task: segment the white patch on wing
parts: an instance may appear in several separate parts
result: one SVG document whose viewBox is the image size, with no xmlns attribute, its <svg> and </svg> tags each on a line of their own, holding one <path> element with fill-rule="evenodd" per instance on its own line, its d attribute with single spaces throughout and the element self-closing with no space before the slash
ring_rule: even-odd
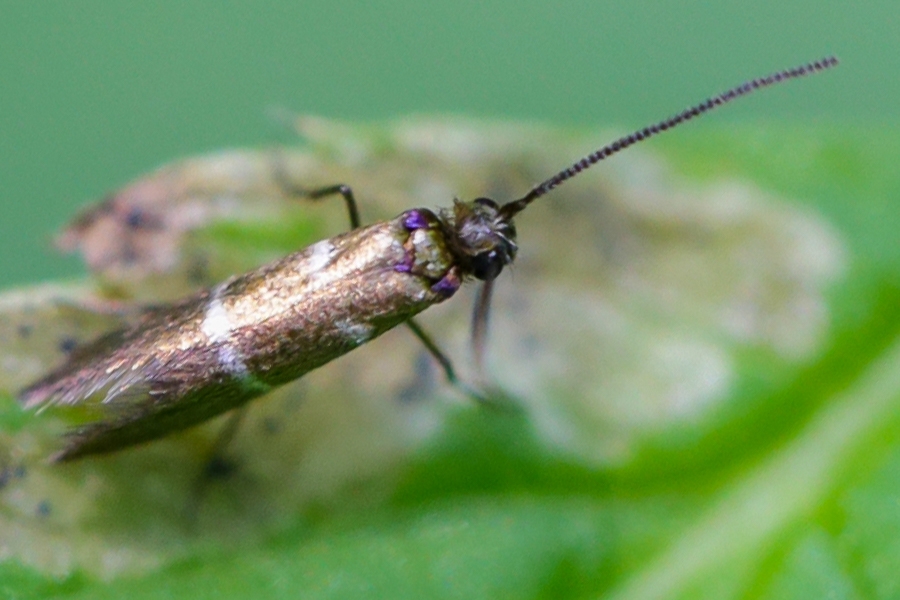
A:
<svg viewBox="0 0 900 600">
<path fill-rule="evenodd" d="M 235 327 L 221 299 L 221 286 L 213 291 L 201 325 L 201 330 L 208 338 L 211 343 L 218 345 L 218 360 L 221 366 L 229 373 L 238 377 L 245 378 L 249 376 L 249 372 L 240 352 L 230 340 L 230 335 Z"/>
<path fill-rule="evenodd" d="M 202 332 L 208 337 L 211 342 L 218 342 L 226 340 L 230 334 L 233 328 L 233 324 L 219 296 L 219 291 L 216 290 L 207 307 L 201 327 Z"/>
<path fill-rule="evenodd" d="M 309 253 L 307 266 L 310 272 L 314 273 L 324 268 L 330 263 L 335 251 L 334 245 L 329 240 L 324 240 L 314 244 L 309 247 Z"/>
<path fill-rule="evenodd" d="M 371 324 L 357 323 L 347 320 L 335 322 L 335 324 L 339 331 L 347 338 L 353 341 L 356 345 L 360 345 L 368 341 L 372 336 L 374 332 L 374 328 Z"/>
</svg>

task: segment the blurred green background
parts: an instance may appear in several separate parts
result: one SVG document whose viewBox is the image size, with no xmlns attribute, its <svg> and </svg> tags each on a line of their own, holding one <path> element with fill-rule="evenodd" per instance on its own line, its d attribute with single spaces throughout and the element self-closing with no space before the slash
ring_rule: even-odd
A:
<svg viewBox="0 0 900 600">
<path fill-rule="evenodd" d="M 378 119 L 413 113 L 449 113 L 590 125 L 642 126 L 746 78 L 835 52 L 845 64 L 835 73 L 748 99 L 712 119 L 718 123 L 747 120 L 895 122 L 897 112 L 900 23 L 896 0 L 871 0 L 864 4 L 795 0 L 763 0 L 752 3 L 631 1 L 525 2 L 520 0 L 351 2 L 347 0 L 254 2 L 191 0 L 145 2 L 7 2 L 0 4 L 0 199 L 0 284 L 7 285 L 79 272 L 77 260 L 60 258 L 50 250 L 50 236 L 78 207 L 171 158 L 229 146 L 262 145 L 290 138 L 265 116 L 271 106 L 350 119 Z M 560 157 L 561 165 L 575 157 Z"/>
</svg>

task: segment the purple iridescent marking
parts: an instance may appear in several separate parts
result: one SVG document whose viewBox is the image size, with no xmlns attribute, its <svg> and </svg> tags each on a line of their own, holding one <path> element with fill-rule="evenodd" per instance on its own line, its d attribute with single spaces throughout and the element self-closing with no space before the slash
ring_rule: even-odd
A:
<svg viewBox="0 0 900 600">
<path fill-rule="evenodd" d="M 407 273 L 411 272 L 412 268 L 412 264 L 411 257 L 407 257 L 404 261 L 394 266 L 394 271 L 402 273 Z"/>
<path fill-rule="evenodd" d="M 431 287 L 431 291 L 444 297 L 447 298 L 451 297 L 460 287 L 461 283 L 460 279 L 453 273 L 449 273 Z"/>
<path fill-rule="evenodd" d="M 404 226 L 409 230 L 424 229 L 429 226 L 429 221 L 423 212 L 419 210 L 409 210 L 404 217 Z"/>
</svg>

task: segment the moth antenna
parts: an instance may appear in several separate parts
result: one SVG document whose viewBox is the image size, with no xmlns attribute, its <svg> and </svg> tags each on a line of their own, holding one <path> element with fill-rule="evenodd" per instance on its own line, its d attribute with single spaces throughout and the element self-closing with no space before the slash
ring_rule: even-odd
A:
<svg viewBox="0 0 900 600">
<path fill-rule="evenodd" d="M 661 133 L 723 105 L 739 97 L 747 95 L 754 91 L 792 79 L 798 78 L 825 70 L 837 65 L 839 61 L 835 56 L 829 56 L 822 59 L 745 82 L 667 119 L 629 134 L 595 151 L 534 187 L 522 198 L 507 203 L 501 207 L 501 215 L 510 218 L 521 211 L 531 203 L 574 176 L 601 161 L 634 144 Z"/>
</svg>

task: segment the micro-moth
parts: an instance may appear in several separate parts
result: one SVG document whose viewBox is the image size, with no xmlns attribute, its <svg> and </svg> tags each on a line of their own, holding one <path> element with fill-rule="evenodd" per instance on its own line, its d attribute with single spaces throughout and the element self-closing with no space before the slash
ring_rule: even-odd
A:
<svg viewBox="0 0 900 600">
<path fill-rule="evenodd" d="M 514 217 L 534 201 L 587 168 L 626 148 L 760 88 L 836 66 L 837 60 L 831 57 L 744 83 L 661 122 L 639 130 L 601 148 L 539 184 L 522 197 L 501 205 L 487 198 L 455 202 L 453 207 L 436 212 L 421 208 L 407 210 L 396 218 L 361 227 L 353 193 L 347 185 L 335 185 L 306 193 L 312 199 L 340 194 L 347 203 L 352 229 L 177 302 L 145 310 L 136 323 L 76 348 L 59 367 L 21 391 L 20 400 L 27 409 L 54 405 L 91 407 L 92 420 L 75 428 L 53 459 L 59 461 L 112 451 L 165 436 L 238 407 L 276 387 L 296 379 L 405 322 L 441 363 L 448 378 L 477 398 L 485 398 L 457 380 L 450 362 L 412 318 L 418 313 L 451 297 L 467 279 L 482 280 L 473 323 L 473 349 L 481 355 L 494 280 L 515 259 L 517 248 Z"/>
</svg>

